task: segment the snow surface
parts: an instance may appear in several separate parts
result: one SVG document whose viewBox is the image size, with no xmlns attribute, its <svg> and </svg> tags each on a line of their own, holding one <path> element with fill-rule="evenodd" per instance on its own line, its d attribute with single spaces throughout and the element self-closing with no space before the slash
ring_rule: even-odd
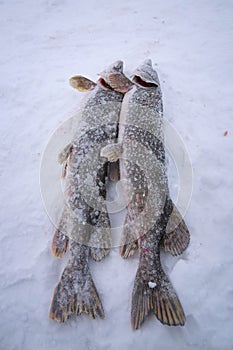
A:
<svg viewBox="0 0 233 350">
<path fill-rule="evenodd" d="M 233 217 L 232 186 L 233 153 L 232 144 L 233 127 L 232 110 L 233 52 L 232 48 L 233 4 L 231 0 L 166 0 L 71 1 L 67 0 L 9 1 L 0 0 L 1 27 L 0 48 L 1 153 L 0 168 L 1 193 L 0 280 L 0 350 L 54 349 L 107 350 L 124 349 L 178 349 L 229 350 L 233 348 L 233 283 L 233 246 L 232 231 Z M 91 263 L 92 274 L 103 303 L 106 314 L 106 320 L 91 320 L 85 315 L 73 319 L 65 324 L 59 325 L 47 317 L 53 291 L 66 261 L 54 258 L 50 251 L 53 227 L 42 204 L 39 181 L 40 163 L 43 151 L 53 132 L 77 107 L 82 95 L 69 87 L 68 78 L 75 74 L 83 74 L 94 80 L 98 72 L 117 59 L 124 59 L 128 73 L 146 58 L 151 58 L 157 66 L 164 98 L 165 115 L 181 135 L 189 152 L 194 172 L 193 196 L 185 219 L 191 231 L 191 243 L 187 251 L 180 257 L 175 258 L 163 253 L 163 265 L 177 291 L 187 316 L 187 322 L 184 328 L 171 328 L 161 325 L 154 316 L 150 317 L 139 331 L 132 331 L 130 325 L 130 299 L 139 255 L 127 261 L 120 258 L 117 250 L 112 250 L 111 255 L 100 263 Z M 170 170 L 170 179 L 175 179 L 174 171 Z"/>
</svg>

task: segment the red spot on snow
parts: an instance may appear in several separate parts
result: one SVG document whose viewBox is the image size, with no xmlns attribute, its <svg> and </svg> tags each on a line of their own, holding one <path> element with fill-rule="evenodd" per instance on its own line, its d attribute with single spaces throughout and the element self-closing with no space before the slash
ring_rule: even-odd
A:
<svg viewBox="0 0 233 350">
<path fill-rule="evenodd" d="M 226 136 L 228 135 L 228 131 L 225 131 L 223 135 Z"/>
</svg>

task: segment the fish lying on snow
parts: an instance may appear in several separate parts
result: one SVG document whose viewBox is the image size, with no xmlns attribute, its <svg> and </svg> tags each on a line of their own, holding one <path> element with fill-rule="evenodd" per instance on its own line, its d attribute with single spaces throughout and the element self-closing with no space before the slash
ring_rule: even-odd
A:
<svg viewBox="0 0 233 350">
<path fill-rule="evenodd" d="M 73 314 L 87 313 L 92 319 L 97 316 L 104 317 L 104 310 L 92 278 L 88 264 L 89 254 L 95 260 L 99 261 L 107 255 L 111 246 L 110 223 L 106 207 L 106 177 L 108 169 L 106 160 L 100 156 L 100 148 L 116 139 L 118 122 L 123 94 L 115 91 L 108 84 L 108 77 L 110 73 L 122 72 L 123 62 L 118 61 L 100 74 L 100 79 L 95 83 L 81 76 L 76 76 L 70 79 L 71 85 L 81 91 L 87 91 L 81 112 L 79 127 L 73 140 L 59 156 L 59 160 L 63 165 L 63 176 L 65 176 L 65 202 L 60 221 L 53 238 L 52 251 L 56 257 L 62 257 L 69 246 L 69 260 L 55 289 L 49 316 L 59 322 L 64 322 Z"/>
<path fill-rule="evenodd" d="M 156 71 L 152 67 L 151 61 L 147 60 L 135 71 L 131 82 L 120 72 L 116 72 L 109 77 L 110 85 L 116 90 L 125 94 L 122 104 L 119 126 L 118 144 L 108 145 L 102 149 L 101 155 L 106 157 L 109 161 L 115 161 L 120 157 L 120 178 L 126 180 L 125 192 L 128 205 L 123 232 L 122 244 L 120 248 L 120 253 L 124 258 L 132 255 L 139 245 L 140 252 L 139 264 L 135 280 L 132 297 L 131 322 L 133 330 L 139 328 L 149 313 L 154 313 L 163 324 L 172 325 L 185 325 L 185 316 L 182 306 L 171 283 L 163 270 L 160 260 L 160 247 L 174 255 L 181 254 L 187 247 L 189 243 L 189 232 L 181 216 L 170 198 L 166 170 L 163 128 L 163 111 L 161 89 Z"/>
</svg>

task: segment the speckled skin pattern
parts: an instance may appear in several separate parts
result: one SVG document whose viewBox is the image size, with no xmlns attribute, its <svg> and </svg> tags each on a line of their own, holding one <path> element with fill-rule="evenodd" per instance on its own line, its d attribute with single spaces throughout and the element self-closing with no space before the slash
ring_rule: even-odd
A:
<svg viewBox="0 0 233 350">
<path fill-rule="evenodd" d="M 122 105 L 119 127 L 119 136 L 118 141 L 121 148 L 120 161 L 120 169 L 121 179 L 127 180 L 125 191 L 128 203 L 125 224 L 123 230 L 123 239 L 120 251 L 124 257 L 132 255 L 138 243 L 140 252 L 139 265 L 135 280 L 132 297 L 131 322 L 133 329 L 139 328 L 149 313 L 153 312 L 163 324 L 172 325 L 185 325 L 185 316 L 181 304 L 168 278 L 162 268 L 160 258 L 160 248 L 165 246 L 166 227 L 174 207 L 169 195 L 165 158 L 163 127 L 163 111 L 161 90 L 159 85 L 147 87 L 135 84 L 130 91 L 125 94 Z M 114 144 L 109 153 L 109 160 L 114 160 Z M 176 238 L 176 232 L 172 233 Z"/>
<path fill-rule="evenodd" d="M 85 312 L 93 319 L 97 316 L 104 317 L 104 311 L 88 267 L 88 259 L 90 254 L 95 260 L 100 260 L 108 254 L 111 246 L 110 229 L 110 222 L 105 203 L 107 166 L 105 158 L 100 157 L 100 149 L 109 142 L 115 142 L 117 131 L 117 126 L 123 95 L 110 89 L 106 89 L 98 83 L 93 90 L 88 92 L 81 112 L 81 121 L 75 137 L 71 144 L 66 147 L 59 157 L 60 162 L 66 162 L 65 171 L 65 200 L 63 212 L 57 229 L 54 236 L 52 249 L 55 255 L 60 257 L 65 253 L 69 240 L 69 261 L 55 290 L 50 310 L 50 318 L 64 323 L 73 313 L 78 314 Z"/>
<path fill-rule="evenodd" d="M 117 123 L 119 116 L 122 98 L 121 94 L 111 90 L 105 90 L 98 86 L 90 93 L 89 98 L 82 113 L 81 123 L 80 128 L 76 137 L 72 144 L 72 151 L 68 161 L 68 167 L 65 192 L 66 204 L 69 207 L 72 220 L 69 220 L 67 235 L 84 244 L 87 244 L 93 248 L 110 248 L 110 224 L 105 201 L 106 193 L 106 185 L 107 167 L 106 160 L 100 156 L 100 150 L 103 146 L 115 140 L 117 135 Z M 87 231 L 90 231 L 90 242 L 87 236 Z"/>
<path fill-rule="evenodd" d="M 154 226 L 162 213 L 166 199 L 169 195 L 168 182 L 167 183 L 163 130 L 162 125 L 162 100 L 160 87 L 154 87 L 146 88 L 136 85 L 125 95 L 122 106 L 119 128 L 119 135 L 118 142 L 122 144 L 122 153 L 120 161 L 120 167 L 121 179 L 127 179 L 126 194 L 129 204 L 127 210 L 127 218 L 125 224 L 131 226 L 131 231 L 136 239 L 143 235 Z"/>
</svg>

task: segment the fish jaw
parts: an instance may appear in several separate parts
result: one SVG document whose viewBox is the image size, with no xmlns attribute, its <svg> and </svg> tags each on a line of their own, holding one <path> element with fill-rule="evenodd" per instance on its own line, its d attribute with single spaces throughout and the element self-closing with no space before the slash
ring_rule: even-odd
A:
<svg viewBox="0 0 233 350">
<path fill-rule="evenodd" d="M 116 61 L 110 65 L 104 70 L 98 74 L 100 77 L 100 82 L 102 82 L 104 81 L 107 85 L 111 87 L 110 81 L 109 80 L 109 76 L 112 75 L 110 74 L 123 73 L 123 61 L 119 60 L 117 61 Z"/>
<path fill-rule="evenodd" d="M 81 92 L 86 92 L 90 91 L 94 89 L 96 85 L 96 83 L 85 77 L 81 75 L 77 75 L 70 78 L 69 81 L 70 86 L 74 88 L 75 89 L 79 90 Z"/>
<path fill-rule="evenodd" d="M 116 91 L 120 92 L 124 94 L 128 92 L 133 86 L 133 83 L 121 72 L 117 72 L 115 73 L 111 73 L 109 76 L 109 83 L 112 88 Z"/>
</svg>

